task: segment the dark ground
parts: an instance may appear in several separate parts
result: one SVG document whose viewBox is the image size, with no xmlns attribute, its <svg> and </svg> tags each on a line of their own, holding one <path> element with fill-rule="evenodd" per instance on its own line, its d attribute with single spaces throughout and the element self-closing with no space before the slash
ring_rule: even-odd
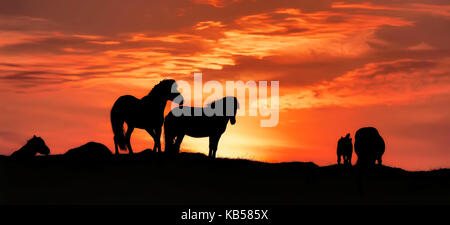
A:
<svg viewBox="0 0 450 225">
<path fill-rule="evenodd" d="M 236 204 L 241 205 L 268 204 L 272 205 L 313 204 L 450 204 L 450 169 L 423 172 L 408 172 L 398 168 L 380 167 L 362 171 L 355 167 L 347 168 L 335 165 L 324 167 L 319 167 L 313 163 L 304 163 L 300 162 L 271 164 L 245 160 L 229 159 L 219 159 L 211 160 L 201 154 L 182 153 L 175 160 L 164 154 L 156 154 L 148 151 L 134 156 L 124 155 L 102 160 L 83 161 L 65 158 L 63 155 L 41 156 L 29 161 L 16 161 L 4 156 L 0 158 L 0 204 L 159 204 L 207 205 Z"/>
</svg>

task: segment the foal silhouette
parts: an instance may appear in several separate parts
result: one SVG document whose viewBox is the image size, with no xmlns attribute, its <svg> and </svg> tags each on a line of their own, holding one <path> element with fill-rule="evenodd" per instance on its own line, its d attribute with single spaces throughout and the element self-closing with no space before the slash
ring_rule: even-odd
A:
<svg viewBox="0 0 450 225">
<path fill-rule="evenodd" d="M 238 100 L 234 97 L 226 97 L 208 104 L 205 108 L 197 107 L 189 107 L 185 106 L 173 109 L 166 117 L 164 122 L 165 142 L 165 151 L 171 153 L 178 153 L 180 148 L 181 143 L 185 135 L 193 137 L 209 137 L 209 157 L 214 158 L 216 157 L 217 147 L 221 136 L 225 131 L 229 120 L 233 126 L 236 122 L 236 112 L 239 107 Z M 176 111 L 180 112 L 183 111 L 184 115 L 178 115 Z M 201 115 L 195 115 L 195 111 L 201 112 Z"/>
<path fill-rule="evenodd" d="M 129 154 L 133 153 L 130 141 L 131 135 L 135 127 L 136 128 L 145 129 L 150 134 L 154 140 L 154 151 L 161 151 L 160 139 L 162 126 L 164 121 L 164 110 L 168 100 L 176 101 L 180 104 L 183 104 L 183 98 L 177 89 L 176 80 L 166 79 L 153 87 L 149 94 L 141 99 L 128 95 L 119 97 L 114 104 L 111 110 L 111 122 L 114 135 L 115 150 L 115 154 L 119 154 L 118 147 L 122 150 L 126 150 L 128 147 Z M 124 123 L 127 123 L 127 130 L 124 135 Z"/>
<path fill-rule="evenodd" d="M 337 161 L 339 165 L 341 162 L 341 158 L 342 156 L 344 166 L 345 165 L 351 165 L 351 162 L 353 150 L 352 138 L 350 138 L 350 134 L 348 134 L 344 137 L 342 137 L 338 140 L 337 151 Z"/>
<path fill-rule="evenodd" d="M 50 154 L 50 150 L 41 137 L 36 137 L 35 135 L 29 140 L 28 140 L 26 144 L 21 148 L 13 153 L 12 153 L 11 157 L 18 159 L 30 159 L 34 157 L 38 153 L 45 155 L 46 155 Z"/>
</svg>

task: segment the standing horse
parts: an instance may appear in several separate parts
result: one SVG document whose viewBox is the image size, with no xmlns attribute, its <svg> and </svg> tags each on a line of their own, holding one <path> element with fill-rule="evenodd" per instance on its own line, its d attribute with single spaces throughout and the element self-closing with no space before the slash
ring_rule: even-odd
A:
<svg viewBox="0 0 450 225">
<path fill-rule="evenodd" d="M 13 153 L 12 153 L 11 157 L 13 158 L 20 159 L 29 159 L 34 158 L 37 153 L 41 154 L 46 155 L 50 154 L 50 150 L 41 137 L 32 136 L 34 137 L 29 140 L 28 140 L 26 144 L 21 148 Z"/>
<path fill-rule="evenodd" d="M 208 104 L 205 108 L 197 107 L 189 107 L 185 106 L 173 109 L 166 117 L 164 122 L 165 144 L 165 152 L 177 153 L 179 152 L 181 143 L 185 135 L 197 138 L 202 137 L 209 137 L 209 157 L 214 158 L 216 157 L 217 147 L 221 136 L 225 131 L 229 120 L 233 126 L 236 122 L 236 112 L 239 107 L 238 100 L 234 97 L 226 97 Z M 182 111 L 183 115 L 176 115 Z M 196 111 L 201 115 L 195 115 Z M 174 111 L 178 109 L 178 113 Z"/>
<path fill-rule="evenodd" d="M 174 101 L 177 100 L 179 104 L 183 104 L 183 98 L 177 89 L 176 80 L 166 79 L 153 87 L 149 94 L 141 99 L 128 95 L 119 97 L 114 104 L 111 110 L 111 122 L 114 135 L 115 150 L 115 154 L 119 154 L 118 147 L 122 150 L 126 150 L 128 147 L 129 154 L 133 154 L 132 148 L 130 142 L 131 135 L 135 127 L 136 128 L 145 129 L 152 137 L 154 141 L 154 151 L 161 151 L 160 139 L 162 126 L 164 121 L 164 110 L 168 100 Z M 124 123 L 127 123 L 127 130 L 124 134 Z"/>
<path fill-rule="evenodd" d="M 341 162 L 341 158 L 342 156 L 344 166 L 345 165 L 351 165 L 351 162 L 353 150 L 352 138 L 350 138 L 350 134 L 348 134 L 344 137 L 342 137 L 338 140 L 337 151 L 337 161 L 339 165 Z"/>
<path fill-rule="evenodd" d="M 375 165 L 376 160 L 380 166 L 382 163 L 382 156 L 384 153 L 386 148 L 385 143 L 383 139 L 376 128 L 372 127 L 363 127 L 356 131 L 355 137 L 355 141 L 354 146 L 355 152 L 358 157 L 357 164 L 361 166 L 370 166 Z"/>
</svg>

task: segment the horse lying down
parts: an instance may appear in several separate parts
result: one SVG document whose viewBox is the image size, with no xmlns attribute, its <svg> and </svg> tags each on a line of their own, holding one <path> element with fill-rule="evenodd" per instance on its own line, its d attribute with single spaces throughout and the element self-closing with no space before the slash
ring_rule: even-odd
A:
<svg viewBox="0 0 450 225">
<path fill-rule="evenodd" d="M 94 142 L 89 142 L 79 147 L 68 150 L 64 155 L 66 158 L 78 160 L 103 160 L 112 158 L 112 154 L 110 150 L 104 145 L 100 143 Z"/>
<path fill-rule="evenodd" d="M 39 153 L 43 155 L 47 155 L 50 154 L 50 150 L 41 137 L 33 136 L 34 137 L 29 140 L 28 140 L 26 144 L 21 148 L 13 153 L 12 153 L 11 157 L 15 159 L 30 159 L 34 158 L 37 153 Z"/>
<path fill-rule="evenodd" d="M 229 96 L 210 103 L 205 107 L 194 107 L 182 106 L 175 108 L 166 116 L 164 124 L 165 142 L 165 151 L 169 153 L 179 153 L 181 143 L 185 135 L 186 135 L 196 138 L 205 137 L 209 137 L 209 157 L 214 158 L 216 157 L 217 147 L 222 134 L 225 132 L 229 120 L 233 126 L 236 122 L 236 112 L 239 107 L 238 98 Z"/>
</svg>

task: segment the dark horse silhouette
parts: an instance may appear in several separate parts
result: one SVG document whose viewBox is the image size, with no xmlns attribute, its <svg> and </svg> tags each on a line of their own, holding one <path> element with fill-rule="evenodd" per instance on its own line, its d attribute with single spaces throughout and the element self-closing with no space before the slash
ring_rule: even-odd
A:
<svg viewBox="0 0 450 225">
<path fill-rule="evenodd" d="M 130 141 L 131 135 L 135 127 L 136 128 L 145 129 L 152 137 L 154 141 L 154 151 L 161 151 L 160 139 L 162 126 L 164 121 L 164 110 L 168 100 L 176 101 L 180 104 L 183 104 L 183 98 L 177 89 L 177 86 L 175 80 L 169 79 L 165 79 L 158 84 L 151 90 L 149 94 L 141 99 L 137 99 L 136 97 L 129 95 L 119 97 L 114 104 L 111 110 L 111 123 L 114 134 L 115 154 L 119 154 L 118 147 L 122 150 L 126 150 L 127 147 L 131 155 L 133 153 Z M 127 130 L 124 135 L 124 123 L 127 123 Z"/>
<path fill-rule="evenodd" d="M 101 160 L 110 158 L 112 155 L 111 151 L 104 145 L 100 143 L 94 142 L 89 142 L 79 147 L 68 150 L 64 155 L 67 158 L 81 160 Z"/>
<path fill-rule="evenodd" d="M 236 112 L 239 107 L 238 100 L 234 97 L 226 97 L 208 104 L 205 108 L 197 107 L 188 107 L 186 106 L 174 109 L 166 116 L 164 124 L 165 140 L 165 151 L 171 153 L 178 153 L 180 148 L 181 143 L 185 135 L 193 137 L 209 137 L 209 157 L 215 158 L 217 150 L 218 143 L 222 134 L 225 132 L 229 120 L 233 126 L 236 122 Z M 186 112 L 182 115 L 176 115 L 175 110 Z M 196 111 L 202 114 L 195 116 Z"/>
<path fill-rule="evenodd" d="M 21 148 L 13 153 L 12 153 L 11 157 L 19 159 L 30 159 L 34 157 L 35 157 L 36 153 L 40 153 L 41 154 L 46 155 L 50 154 L 50 150 L 41 137 L 36 137 L 35 135 L 29 140 L 28 140 L 26 144 Z"/>
<path fill-rule="evenodd" d="M 350 134 L 348 134 L 344 137 L 342 137 L 338 140 L 337 151 L 337 161 L 339 165 L 341 161 L 341 156 L 343 159 L 343 164 L 346 165 L 351 165 L 351 162 L 353 150 L 352 138 L 350 138 Z"/>
<path fill-rule="evenodd" d="M 358 130 L 355 135 L 355 142 L 354 144 L 355 152 L 358 157 L 357 164 L 362 165 L 374 165 L 377 160 L 380 166 L 382 163 L 382 156 L 385 151 L 385 143 L 383 139 L 380 135 L 376 128 L 372 127 L 365 127 Z"/>
</svg>

